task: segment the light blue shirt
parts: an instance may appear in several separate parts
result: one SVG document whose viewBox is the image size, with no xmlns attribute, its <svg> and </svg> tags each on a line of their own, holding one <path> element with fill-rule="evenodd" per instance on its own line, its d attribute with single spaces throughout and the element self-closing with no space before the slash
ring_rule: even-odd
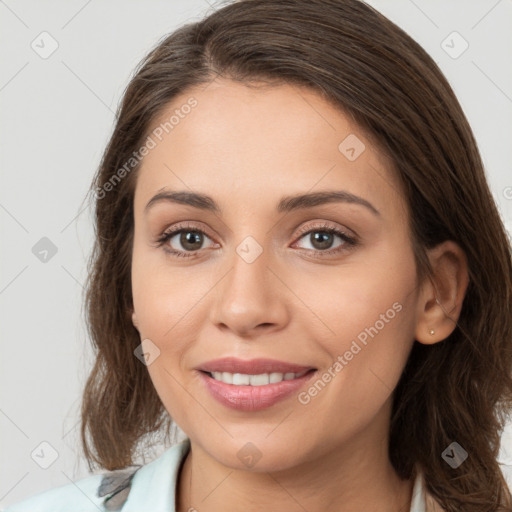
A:
<svg viewBox="0 0 512 512">
<path fill-rule="evenodd" d="M 188 438 L 168 449 L 153 461 L 142 466 L 135 473 L 131 481 L 131 488 L 127 499 L 120 511 L 125 512 L 175 512 L 175 504 L 177 477 L 181 462 L 188 452 L 190 447 L 190 442 Z M 104 474 L 98 474 L 86 477 L 75 482 L 41 492 L 29 498 L 8 507 L 4 512 L 102 512 L 108 510 L 104 503 L 106 496 L 99 497 L 97 493 Z M 424 480 L 422 476 L 419 472 L 414 483 L 411 507 L 409 512 L 426 512 Z"/>
</svg>

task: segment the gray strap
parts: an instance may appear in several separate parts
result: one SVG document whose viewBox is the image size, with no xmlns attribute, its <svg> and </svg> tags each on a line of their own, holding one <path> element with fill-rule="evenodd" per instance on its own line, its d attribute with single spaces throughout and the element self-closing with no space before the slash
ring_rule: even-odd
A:
<svg viewBox="0 0 512 512">
<path fill-rule="evenodd" d="M 136 472 L 143 466 L 138 465 L 127 468 L 108 472 L 103 476 L 97 491 L 97 497 L 105 497 L 103 504 L 107 511 L 117 511 L 121 509 L 128 497 L 131 486 L 131 481 Z"/>
</svg>

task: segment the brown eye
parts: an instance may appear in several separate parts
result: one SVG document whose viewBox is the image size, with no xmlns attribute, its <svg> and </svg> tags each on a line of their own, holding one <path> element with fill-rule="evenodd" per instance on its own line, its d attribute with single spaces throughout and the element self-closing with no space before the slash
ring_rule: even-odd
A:
<svg viewBox="0 0 512 512">
<path fill-rule="evenodd" d="M 319 253 L 322 257 L 324 252 L 326 255 L 340 253 L 354 247 L 357 243 L 356 239 L 348 235 L 339 229 L 329 225 L 324 225 L 311 228 L 307 230 L 303 230 L 299 239 L 304 239 L 309 243 L 311 247 L 305 247 L 309 252 Z M 337 237 L 340 241 L 336 246 L 333 246 Z"/>
<path fill-rule="evenodd" d="M 203 241 L 203 233 L 198 231 L 182 230 L 176 234 L 180 235 L 178 239 L 180 245 L 186 250 L 192 251 L 200 249 Z"/>
<path fill-rule="evenodd" d="M 180 257 L 187 257 L 196 256 L 196 253 L 201 250 L 205 240 L 205 238 L 210 239 L 203 230 L 196 227 L 192 227 L 180 225 L 174 227 L 174 229 L 166 231 L 157 239 L 157 246 L 159 247 L 163 246 L 165 251 L 172 255 Z"/>
<path fill-rule="evenodd" d="M 334 233 L 325 231 L 311 231 L 307 236 L 307 240 L 311 243 L 313 250 L 326 250 L 331 248 L 334 242 L 335 237 Z"/>
</svg>

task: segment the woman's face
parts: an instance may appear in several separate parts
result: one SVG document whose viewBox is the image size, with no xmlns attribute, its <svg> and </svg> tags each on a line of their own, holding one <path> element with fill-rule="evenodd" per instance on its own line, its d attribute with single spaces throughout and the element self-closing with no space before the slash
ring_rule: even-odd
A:
<svg viewBox="0 0 512 512">
<path fill-rule="evenodd" d="M 404 199 L 388 163 L 353 122 L 311 90 L 287 85 L 257 90 L 225 79 L 212 82 L 206 89 L 196 87 L 178 96 L 152 127 L 151 141 L 138 176 L 134 204 L 135 226 L 132 267 L 133 317 L 147 355 L 147 369 L 165 408 L 197 448 L 225 466 L 263 471 L 291 468 L 320 456 L 333 453 L 349 458 L 386 447 L 392 394 L 404 367 L 415 336 L 419 292 Z M 235 367 L 214 362 L 225 357 L 247 361 L 272 358 L 276 366 Z M 178 201 L 161 195 L 172 191 L 209 197 Z M 282 365 L 297 365 L 311 372 L 298 379 L 299 369 Z M 157 246 L 163 233 L 181 230 Z M 336 193 L 339 199 L 323 200 L 318 194 Z M 219 382 L 219 378 L 236 380 L 234 384 Z M 264 375 L 251 381 L 245 374 Z M 220 372 L 213 379 L 204 370 Z"/>
</svg>

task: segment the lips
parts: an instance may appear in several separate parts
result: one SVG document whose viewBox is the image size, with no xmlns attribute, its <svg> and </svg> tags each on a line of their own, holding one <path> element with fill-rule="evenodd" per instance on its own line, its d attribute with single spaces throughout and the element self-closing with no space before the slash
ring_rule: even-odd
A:
<svg viewBox="0 0 512 512">
<path fill-rule="evenodd" d="M 224 407 L 241 412 L 254 413 L 271 407 L 289 398 L 300 391 L 317 373 L 314 369 L 298 375 L 291 372 L 287 372 L 291 379 L 262 385 L 226 383 L 214 377 L 208 372 L 202 370 L 198 372 L 202 383 L 213 398 Z M 280 368 L 297 367 L 292 365 L 284 366 L 282 362 Z M 240 373 L 233 373 L 233 381 L 237 376 L 242 377 Z M 276 374 L 283 376 L 283 373 L 271 372 L 270 376 Z M 224 376 L 229 372 L 224 372 L 220 374 Z M 220 373 L 214 372 L 215 377 Z M 257 368 L 262 368 L 261 363 Z"/>
<path fill-rule="evenodd" d="M 223 372 L 255 375 L 269 373 L 299 373 L 314 369 L 312 366 L 304 366 L 297 364 L 272 359 L 260 358 L 249 360 L 244 360 L 233 357 L 229 357 L 209 361 L 197 367 L 197 370 L 209 373 L 218 372 Z"/>
</svg>

